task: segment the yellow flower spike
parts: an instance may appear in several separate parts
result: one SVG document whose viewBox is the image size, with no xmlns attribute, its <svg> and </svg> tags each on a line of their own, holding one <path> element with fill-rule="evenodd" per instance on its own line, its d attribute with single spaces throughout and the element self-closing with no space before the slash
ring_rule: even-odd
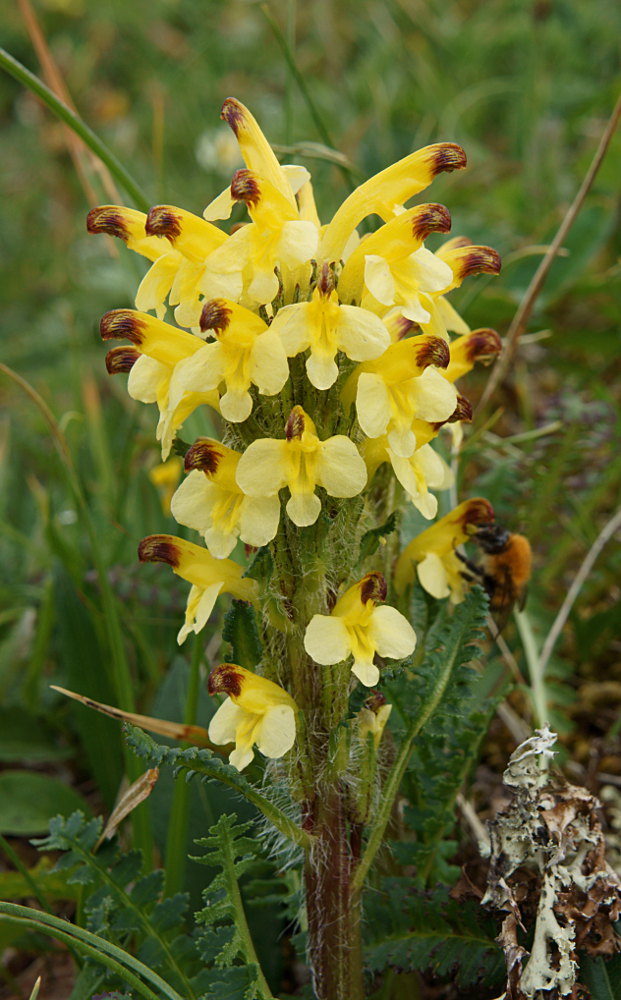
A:
<svg viewBox="0 0 621 1000">
<path fill-rule="evenodd" d="M 361 452 L 366 463 L 370 479 L 381 463 L 390 462 L 396 477 L 405 491 L 409 500 L 425 518 L 432 519 L 436 516 L 438 503 L 436 497 L 429 493 L 429 489 L 440 490 L 448 489 L 453 484 L 453 474 L 441 456 L 426 442 L 419 444 L 411 456 L 407 458 L 396 455 L 389 446 L 387 436 L 366 440 L 361 446 Z"/>
<path fill-rule="evenodd" d="M 367 700 L 356 715 L 358 734 L 361 741 L 366 742 L 368 735 L 372 733 L 375 750 L 379 747 L 384 729 L 392 710 L 392 705 L 387 703 L 385 696 L 377 690 Z"/>
<path fill-rule="evenodd" d="M 147 217 L 144 213 L 119 206 L 107 206 L 96 207 L 89 212 L 87 220 L 87 228 L 90 233 L 105 233 L 122 239 L 128 247 L 153 262 L 152 266 L 142 280 L 137 291 L 135 302 L 137 309 L 147 312 L 154 309 L 159 319 L 163 318 L 166 312 L 165 302 L 183 259 L 179 251 L 172 248 L 166 239 L 153 235 L 146 235 L 145 228 Z"/>
<path fill-rule="evenodd" d="M 275 395 L 282 389 L 289 375 L 287 358 L 280 339 L 258 315 L 228 300 L 214 299 L 204 303 L 200 319 L 201 330 L 214 332 L 217 341 L 201 345 L 201 349 L 176 367 L 170 384 L 170 406 L 177 406 L 186 394 L 216 389 L 223 382 L 227 388 L 218 403 L 222 415 L 231 422 L 244 422 L 252 412 L 252 398 L 248 392 L 252 383 L 262 395 Z"/>
<path fill-rule="evenodd" d="M 379 357 L 390 344 L 390 337 L 382 321 L 372 313 L 358 307 L 339 304 L 339 297 L 335 289 L 334 272 L 324 264 L 310 302 L 302 302 L 281 308 L 271 324 L 271 331 L 280 336 L 288 356 L 292 357 L 310 348 L 310 355 L 306 362 L 306 369 L 310 381 L 317 389 L 328 389 L 337 380 L 339 370 L 334 358 L 338 351 L 342 351 L 353 361 L 363 361 Z"/>
<path fill-rule="evenodd" d="M 240 457 L 239 453 L 210 438 L 198 438 L 185 455 L 185 469 L 189 474 L 172 498 L 171 511 L 177 522 L 199 531 L 212 555 L 220 559 L 227 557 L 235 546 L 238 537 L 248 545 L 261 547 L 273 539 L 277 531 L 280 515 L 280 504 L 278 496 L 255 498 L 247 497 L 237 485 L 235 475 Z"/>
<path fill-rule="evenodd" d="M 478 497 L 465 501 L 411 541 L 400 555 L 395 566 L 394 580 L 396 589 L 400 594 L 417 577 L 422 587 L 434 597 L 440 599 L 450 596 L 452 603 L 458 603 L 463 600 L 465 584 L 462 574 L 463 566 L 456 553 L 457 547 L 467 541 L 479 526 L 494 522 L 494 513 L 491 505 L 486 499 Z"/>
<path fill-rule="evenodd" d="M 166 534 L 157 534 L 145 537 L 139 545 L 138 555 L 141 562 L 163 562 L 168 564 L 176 574 L 191 584 L 185 615 L 185 622 L 178 634 L 177 641 L 181 645 L 191 632 L 199 633 L 207 622 L 219 594 L 225 592 L 240 600 L 256 602 L 258 595 L 258 583 L 248 578 L 242 578 L 243 568 L 229 559 L 215 559 L 206 549 L 178 537 Z"/>
<path fill-rule="evenodd" d="M 183 209 L 168 205 L 160 205 L 152 208 L 147 216 L 145 226 L 146 233 L 153 236 L 165 237 L 174 248 L 191 261 L 201 264 L 209 254 L 227 241 L 228 235 L 222 230 L 201 218 Z"/>
<path fill-rule="evenodd" d="M 461 147 L 453 143 L 438 143 L 426 147 L 411 154 L 380 172 L 359 186 L 342 204 L 322 234 L 318 257 L 322 261 L 333 262 L 341 259 L 346 244 L 353 231 L 363 219 L 372 214 L 376 214 L 386 221 L 399 212 L 406 202 L 428 186 L 437 174 L 466 167 L 466 155 Z"/>
<path fill-rule="evenodd" d="M 387 222 L 375 232 L 363 238 L 357 248 L 351 253 L 346 262 L 339 281 L 339 296 L 343 302 L 361 301 L 365 271 L 365 262 L 367 257 L 380 257 L 391 266 L 409 258 L 432 232 L 446 232 L 450 230 L 451 220 L 448 210 L 440 204 L 424 204 L 401 214 Z"/>
<path fill-rule="evenodd" d="M 243 159 L 249 169 L 267 180 L 291 205 L 297 215 L 297 207 L 291 187 L 281 166 L 256 120 L 247 108 L 235 98 L 227 98 L 222 106 L 220 116 L 230 126 L 238 141 Z"/>
<path fill-rule="evenodd" d="M 140 353 L 140 357 L 132 359 L 131 349 L 123 348 L 109 352 L 106 361 L 109 373 L 129 370 L 128 392 L 131 397 L 146 403 L 157 402 L 160 416 L 156 434 L 162 446 L 162 459 L 168 458 L 175 432 L 199 405 L 206 404 L 219 410 L 219 397 L 217 391 L 196 391 L 174 401 L 171 398 L 171 381 L 177 365 L 196 355 L 206 345 L 199 338 L 142 312 L 121 309 L 107 312 L 101 320 L 100 331 L 103 339 L 127 338 Z"/>
<path fill-rule="evenodd" d="M 219 693 L 228 695 L 211 720 L 208 731 L 209 739 L 217 745 L 235 742 L 235 748 L 229 756 L 229 762 L 240 772 L 253 760 L 255 744 L 264 756 L 273 759 L 282 758 L 291 748 L 295 740 L 297 706 L 294 700 L 282 687 L 236 664 L 222 663 L 212 671 L 208 680 L 208 692 L 212 695 Z"/>
<path fill-rule="evenodd" d="M 411 427 L 415 419 L 443 423 L 451 417 L 455 410 L 457 393 L 437 369 L 447 366 L 450 357 L 448 345 L 440 338 L 423 335 L 421 337 L 407 338 L 391 345 L 379 359 L 363 364 L 351 377 L 344 389 L 343 398 L 346 405 L 356 387 L 356 410 L 360 427 L 367 436 L 373 438 L 387 434 L 390 448 L 399 456 L 409 458 L 418 444 Z"/>
<path fill-rule="evenodd" d="M 444 374 L 449 381 L 454 382 L 472 369 L 477 362 L 486 365 L 491 364 L 501 352 L 502 342 L 497 332 L 489 328 L 482 328 L 470 332 L 453 340 L 450 345 L 450 362 Z"/>
<path fill-rule="evenodd" d="M 342 498 L 356 496 L 364 487 L 367 480 L 366 466 L 353 441 L 343 435 L 336 435 L 322 442 L 317 436 L 313 422 L 299 405 L 292 409 L 286 425 L 284 440 L 265 438 L 253 441 L 240 458 L 237 470 L 237 484 L 250 497 L 265 497 L 276 496 L 281 488 L 287 485 L 291 494 L 286 506 L 287 514 L 296 525 L 302 527 L 314 524 L 321 510 L 321 502 L 314 489 L 321 485 L 330 496 Z"/>
<path fill-rule="evenodd" d="M 384 657 L 402 659 L 412 653 L 416 644 L 416 634 L 403 615 L 391 606 L 376 606 L 385 600 L 387 590 L 384 578 L 381 573 L 369 573 L 346 591 L 337 602 L 329 616 L 317 614 L 313 616 L 305 632 L 304 645 L 307 652 L 319 665 L 335 665 L 353 656 L 352 673 L 366 686 L 372 687 L 379 682 L 380 671 L 373 661 L 376 653 Z"/>
</svg>

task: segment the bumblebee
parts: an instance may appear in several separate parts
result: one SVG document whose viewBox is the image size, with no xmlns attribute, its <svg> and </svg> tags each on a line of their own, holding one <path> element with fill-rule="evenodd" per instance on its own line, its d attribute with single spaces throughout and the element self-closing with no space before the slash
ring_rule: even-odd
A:
<svg viewBox="0 0 621 1000">
<path fill-rule="evenodd" d="M 458 553 L 457 554 L 469 571 L 462 574 L 468 581 L 481 583 L 490 598 L 490 611 L 496 620 L 500 629 L 505 624 L 514 605 L 521 610 L 525 604 L 532 565 L 532 553 L 530 543 L 524 535 L 513 533 L 498 525 L 494 524 L 480 527 L 472 537 L 472 541 L 482 550 L 482 557 L 480 563 L 475 563 Z"/>
</svg>

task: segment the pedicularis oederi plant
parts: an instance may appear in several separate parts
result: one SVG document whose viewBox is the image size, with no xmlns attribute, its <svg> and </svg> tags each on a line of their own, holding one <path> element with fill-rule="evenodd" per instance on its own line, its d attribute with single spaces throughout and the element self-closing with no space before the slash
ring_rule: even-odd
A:
<svg viewBox="0 0 621 1000">
<path fill-rule="evenodd" d="M 472 411 L 461 384 L 476 362 L 490 363 L 501 348 L 493 329 L 471 330 L 449 302 L 449 293 L 471 274 L 499 272 L 498 253 L 460 237 L 448 239 L 434 253 L 423 245 L 427 236 L 450 231 L 450 213 L 439 203 L 409 204 L 439 173 L 465 168 L 465 151 L 450 141 L 431 144 L 388 167 L 353 191 L 327 223 L 320 222 L 307 169 L 279 163 L 252 114 L 236 100 L 227 99 L 221 113 L 238 141 L 245 165 L 200 217 L 171 205 L 158 205 L 147 214 L 117 206 L 99 206 L 88 215 L 89 232 L 115 235 L 152 263 L 137 291 L 136 310 L 114 309 L 101 319 L 102 338 L 130 342 L 108 350 L 107 371 L 128 374 L 129 395 L 160 410 L 156 433 L 165 460 L 172 450 L 184 456 L 186 474 L 170 504 L 175 521 L 196 533 L 194 541 L 168 534 L 150 535 L 139 543 L 140 560 L 166 562 L 190 587 L 179 644 L 214 620 L 216 601 L 227 607 L 244 654 L 211 670 L 207 687 L 217 704 L 208 737 L 233 776 L 245 769 L 259 781 L 243 781 L 282 839 L 294 843 L 304 885 L 301 926 L 307 928 L 307 954 L 319 1000 L 355 1000 L 363 995 L 362 894 L 368 878 L 379 877 L 382 840 L 398 839 L 403 810 L 402 778 L 451 682 L 451 672 L 469 639 L 461 609 L 468 587 L 456 549 L 494 516 L 485 498 L 467 499 L 438 519 L 437 492 L 450 489 L 453 475 L 436 442 L 455 454 Z M 176 435 L 197 408 L 209 416 L 210 434 L 187 445 Z M 399 516 L 412 504 L 430 525 L 414 537 L 400 537 Z M 244 203 L 249 219 L 243 224 L 226 224 L 236 203 Z M 374 216 L 375 230 L 362 236 L 357 228 Z M 449 631 L 462 614 L 458 639 Z"/>
</svg>

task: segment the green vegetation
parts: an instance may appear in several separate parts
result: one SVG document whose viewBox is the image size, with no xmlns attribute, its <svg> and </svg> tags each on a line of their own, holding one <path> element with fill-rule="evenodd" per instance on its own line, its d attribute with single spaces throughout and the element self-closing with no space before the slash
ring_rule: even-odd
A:
<svg viewBox="0 0 621 1000">
<path fill-rule="evenodd" d="M 256 760 L 243 777 L 210 752 L 149 737 L 50 690 L 52 683 L 129 712 L 206 727 L 213 711 L 204 674 L 223 659 L 251 667 L 257 638 L 242 606 L 180 650 L 176 641 L 188 588 L 161 567 L 137 564 L 139 539 L 177 528 L 150 473 L 160 462 L 153 409 L 128 400 L 123 379 L 108 378 L 97 324 L 104 311 L 132 305 L 143 262 L 113 240 L 86 234 L 85 215 L 94 204 L 177 204 L 199 215 L 240 164 L 217 110 L 229 94 L 249 105 L 282 159 L 309 167 L 324 222 L 355 184 L 420 146 L 445 139 L 465 147 L 470 168 L 435 180 L 431 199 L 450 204 L 454 234 L 497 248 L 504 261 L 499 278 L 473 277 L 451 299 L 473 328 L 492 325 L 503 336 L 588 169 L 621 90 L 618 56 L 621 10 L 613 1 L 539 0 L 362 0 L 268 3 L 183 0 L 41 0 L 36 9 L 39 39 L 25 1 L 2 14 L 4 48 L 53 89 L 56 73 L 78 113 L 140 187 L 133 198 L 65 124 L 9 72 L 0 75 L 3 150 L 0 399 L 0 900 L 0 946 L 22 957 L 0 973 L 0 999 L 31 996 L 28 960 L 66 945 L 79 968 L 70 1000 L 85 1000 L 107 988 L 151 998 L 308 996 L 293 971 L 305 947 L 297 863 L 307 834 L 292 820 L 292 802 L 262 788 Z M 472 884 L 485 885 L 475 823 L 493 816 L 508 756 L 544 720 L 558 733 L 569 780 L 602 797 L 608 842 L 618 846 L 621 797 L 621 552 L 618 525 L 586 573 L 555 646 L 545 642 L 578 569 L 621 503 L 621 239 L 618 226 L 621 132 L 617 132 L 537 300 L 505 381 L 478 411 L 488 372 L 469 375 L 467 392 L 475 411 L 458 472 L 457 497 L 487 496 L 500 523 L 529 536 L 536 561 L 524 615 L 487 646 L 482 674 L 461 661 L 480 638 L 481 602 L 474 596 L 448 624 L 420 591 L 414 597 L 419 647 L 429 651 L 414 685 L 400 673 L 384 672 L 394 734 L 408 737 L 417 712 L 432 704 L 434 718 L 400 772 L 403 814 L 378 817 L 370 832 L 394 844 L 378 853 L 367 919 L 367 989 L 376 1000 L 425 999 L 443 983 L 449 998 L 487 1000 L 502 993 L 504 963 L 494 943 L 500 920 L 449 896 L 463 864 Z M 157 765 L 161 774 L 153 792 L 120 828 L 120 844 L 95 848 L 102 830 L 93 816 L 110 815 L 122 783 Z M 618 961 L 589 956 L 582 977 L 596 997 L 620 998 Z M 365 553 L 389 543 L 395 520 L 363 537 Z M 43 847 L 43 861 L 29 843 L 60 812 Z M 422 517 L 408 512 L 401 534 L 422 530 Z M 205 427 L 193 416 L 182 429 L 187 442 Z M 265 853 L 247 860 L 258 831 Z M 258 557 L 249 575 L 272 572 Z M 474 827 L 460 804 L 461 792 L 475 815 Z"/>
</svg>

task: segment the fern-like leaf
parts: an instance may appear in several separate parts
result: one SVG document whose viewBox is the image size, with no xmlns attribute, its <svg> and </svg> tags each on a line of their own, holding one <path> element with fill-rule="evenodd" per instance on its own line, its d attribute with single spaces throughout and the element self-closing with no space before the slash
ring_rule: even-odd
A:
<svg viewBox="0 0 621 1000">
<path fill-rule="evenodd" d="M 195 842 L 205 849 L 205 853 L 192 859 L 219 870 L 205 893 L 206 906 L 196 914 L 197 922 L 206 929 L 202 949 L 205 960 L 222 970 L 236 969 L 240 964 L 251 978 L 243 995 L 256 1000 L 269 1000 L 271 993 L 260 968 L 248 925 L 239 884 L 240 878 L 256 865 L 257 838 L 246 835 L 253 823 L 238 824 L 235 814 L 221 816 L 217 823 L 209 829 L 209 836 Z"/>
<path fill-rule="evenodd" d="M 86 820 L 81 813 L 74 813 L 69 818 L 57 817 L 50 822 L 50 835 L 35 842 L 40 849 L 64 852 L 56 867 L 72 870 L 69 878 L 91 888 L 85 906 L 88 929 L 102 938 L 121 945 L 132 935 L 137 939 L 140 958 L 145 953 L 145 964 L 162 975 L 189 1000 L 197 996 L 192 983 L 192 976 L 200 971 L 198 953 L 186 930 L 187 893 L 166 899 L 162 898 L 164 879 L 162 870 L 140 877 L 142 859 L 139 851 L 120 855 L 112 842 L 104 844 L 97 853 L 93 853 L 101 828 L 101 821 Z M 179 947 L 173 949 L 171 941 L 173 931 L 176 938 L 185 937 L 190 943 L 189 951 L 192 961 L 188 964 L 181 960 Z"/>
<path fill-rule="evenodd" d="M 503 954 L 494 939 L 497 929 L 492 921 L 484 915 L 477 904 L 456 903 L 446 892 L 419 893 L 407 879 L 395 878 L 385 880 L 385 893 L 371 899 L 367 914 L 371 923 L 381 929 L 381 936 L 369 943 L 365 953 L 367 964 L 372 972 L 380 973 L 390 968 L 406 971 L 432 972 L 436 977 L 464 988 L 477 984 L 489 986 L 502 983 L 504 974 Z"/>
</svg>

